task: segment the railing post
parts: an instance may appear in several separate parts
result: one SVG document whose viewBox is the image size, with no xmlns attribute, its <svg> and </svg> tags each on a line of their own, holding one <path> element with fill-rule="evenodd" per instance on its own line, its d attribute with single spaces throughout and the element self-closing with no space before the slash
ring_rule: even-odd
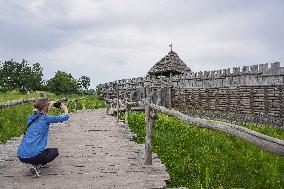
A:
<svg viewBox="0 0 284 189">
<path fill-rule="evenodd" d="M 128 129 L 128 118 L 130 107 L 130 106 L 126 101 L 125 107 L 126 105 L 125 118 L 125 128 Z"/>
<path fill-rule="evenodd" d="M 149 99 L 147 99 L 145 103 L 145 116 L 146 128 L 145 145 L 145 164 L 148 165 L 152 165 L 152 146 L 151 141 L 152 129 L 153 119 L 151 115 L 151 111 Z"/>
<path fill-rule="evenodd" d="M 116 121 L 118 124 L 119 120 L 119 96 L 117 99 L 117 108 Z"/>
<path fill-rule="evenodd" d="M 75 99 L 74 102 L 74 110 L 76 113 L 77 109 L 77 99 Z"/>
<path fill-rule="evenodd" d="M 106 109 L 106 113 L 108 116 L 110 108 L 110 103 L 107 103 L 107 101 L 105 101 Z"/>
<path fill-rule="evenodd" d="M 85 107 L 85 98 L 84 97 L 82 98 L 83 104 L 82 102 L 83 110 L 87 109 Z"/>
</svg>

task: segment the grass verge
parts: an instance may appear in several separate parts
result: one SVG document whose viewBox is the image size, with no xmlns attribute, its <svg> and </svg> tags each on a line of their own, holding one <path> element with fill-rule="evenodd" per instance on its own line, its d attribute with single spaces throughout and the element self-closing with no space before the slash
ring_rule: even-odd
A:
<svg viewBox="0 0 284 189">
<path fill-rule="evenodd" d="M 273 154 L 254 145 L 246 142 L 228 134 L 217 131 L 197 127 L 193 125 L 188 125 L 183 123 L 177 119 L 163 114 L 158 114 L 158 118 L 154 122 L 152 137 L 153 149 L 166 166 L 171 177 L 171 182 L 168 187 L 174 187 L 185 186 L 191 188 L 272 188 L 277 189 L 284 188 L 284 158 Z M 129 116 L 129 128 L 138 135 L 137 142 L 144 143 L 145 133 L 145 126 L 144 113 L 140 112 L 131 112 Z M 284 134 L 282 132 L 281 139 Z"/>
</svg>

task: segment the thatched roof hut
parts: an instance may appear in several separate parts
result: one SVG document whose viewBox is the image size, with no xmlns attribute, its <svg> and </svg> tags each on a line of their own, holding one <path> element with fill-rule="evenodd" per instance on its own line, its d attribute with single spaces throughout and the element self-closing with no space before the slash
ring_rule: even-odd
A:
<svg viewBox="0 0 284 189">
<path fill-rule="evenodd" d="M 187 66 L 179 57 L 176 52 L 175 52 L 171 50 L 168 54 L 153 66 L 148 72 L 149 75 L 164 76 L 169 77 L 170 75 L 174 75 L 181 74 L 186 72 L 191 71 L 191 69 L 187 67 Z"/>
</svg>

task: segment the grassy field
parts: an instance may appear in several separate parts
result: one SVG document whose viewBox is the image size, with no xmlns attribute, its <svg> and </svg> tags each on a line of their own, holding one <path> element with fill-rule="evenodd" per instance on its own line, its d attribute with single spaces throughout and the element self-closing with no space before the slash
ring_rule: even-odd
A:
<svg viewBox="0 0 284 189">
<path fill-rule="evenodd" d="M 27 115 L 31 113 L 33 109 L 33 108 L 32 104 L 28 103 L 29 104 L 20 104 L 16 106 L 7 107 L 7 108 L 0 109 L 0 143 L 3 143 L 12 138 L 16 136 L 20 136 L 25 130 L 26 125 L 26 121 Z"/>
<path fill-rule="evenodd" d="M 31 103 L 26 103 L 0 109 L 0 143 L 4 143 L 11 138 L 21 136 L 25 130 L 27 115 L 32 113 L 33 107 Z M 0 96 L 0 100 L 3 102 L 17 99 L 22 98 L 39 97 L 39 93 L 35 93 L 24 95 L 13 93 L 2 93 Z M 94 96 L 87 95 L 84 103 L 85 104 L 85 108 L 90 109 L 101 108 L 105 107 L 104 102 L 99 100 Z M 77 105 L 77 110 L 83 109 L 82 100 L 78 100 Z M 61 96 L 59 97 L 53 94 L 49 93 L 50 99 L 54 100 L 62 98 Z M 74 110 L 74 103 L 68 103 L 68 108 L 72 113 Z M 61 112 L 57 109 L 52 109 L 51 114 L 56 115 Z M 83 96 L 74 95 L 68 98 L 71 100 Z"/>
<path fill-rule="evenodd" d="M 193 125 L 188 125 L 181 122 L 175 118 L 162 114 L 158 114 L 158 118 L 155 120 L 152 137 L 153 149 L 159 156 L 159 157 L 167 167 L 172 180 L 168 187 L 174 187 L 185 186 L 191 188 L 270 188 L 277 189 L 284 188 L 284 158 L 280 157 L 239 139 L 231 135 L 212 130 L 199 128 Z M 0 143 L 3 143 L 15 136 L 19 136 L 24 132 L 26 125 L 26 117 L 33 109 L 32 104 L 21 104 L 16 106 L 0 109 Z M 145 133 L 144 112 L 131 112 L 129 116 L 129 128 L 138 135 L 137 142 L 144 143 Z M 252 124 L 245 126 L 255 130 L 284 140 L 284 134 L 283 130 L 266 126 L 260 127 Z M 93 96 L 85 96 L 85 108 L 99 108 L 104 107 L 104 103 Z M 22 96 L 18 94 L 11 95 L 0 95 L 0 99 L 10 100 L 29 97 L 38 97 L 38 94 L 30 94 L 26 96 Z M 77 109 L 82 109 L 83 105 L 83 100 L 78 100 Z M 74 103 L 70 103 L 68 107 L 72 112 L 74 108 Z M 73 95 L 69 99 L 79 98 L 83 96 Z M 54 109 L 50 114 L 59 114 L 58 110 Z M 53 99 L 61 98 L 54 95 Z"/>
<path fill-rule="evenodd" d="M 153 149 L 168 169 L 171 179 L 170 187 L 174 187 L 185 186 L 191 188 L 248 188 L 277 189 L 284 188 L 284 158 L 273 154 L 256 146 L 239 139 L 231 135 L 212 130 L 197 127 L 193 125 L 188 125 L 183 123 L 175 118 L 167 116 L 163 114 L 159 114 L 154 124 L 152 137 Z M 144 113 L 140 112 L 132 112 L 129 116 L 129 128 L 138 135 L 137 142 L 144 143 L 145 133 L 145 128 Z M 284 137 L 284 132 L 278 134 L 280 139 Z"/>
<path fill-rule="evenodd" d="M 25 94 L 20 94 L 19 92 L 15 91 L 9 91 L 11 92 L 1 93 L 0 94 L 0 102 L 4 102 L 8 101 L 15 100 L 23 98 L 30 98 L 34 97 L 35 98 L 39 97 L 39 93 L 41 92 L 37 92 Z M 55 94 L 47 92 L 44 92 L 45 95 L 49 95 L 50 97 L 50 99 L 56 99 L 57 96 Z"/>
</svg>

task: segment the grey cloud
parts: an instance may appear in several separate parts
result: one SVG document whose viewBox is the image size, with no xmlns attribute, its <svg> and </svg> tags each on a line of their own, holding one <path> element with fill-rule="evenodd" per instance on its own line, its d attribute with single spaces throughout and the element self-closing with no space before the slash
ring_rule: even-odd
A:
<svg viewBox="0 0 284 189">
<path fill-rule="evenodd" d="M 284 2 L 279 0 L 266 1 L 264 0 L 256 1 L 238 0 L 240 1 L 214 0 L 195 1 L 191 0 L 161 0 L 156 1 L 126 0 L 122 1 L 112 0 L 97 1 L 87 0 L 82 1 L 74 0 L 23 0 L 19 1 L 13 0 L 8 1 L 0 0 L 0 59 L 6 57 L 27 58 L 31 57 L 31 61 L 40 62 L 44 67 L 46 75 L 52 75 L 51 73 L 60 68 L 71 71 L 78 75 L 91 74 L 94 79 L 93 85 L 103 82 L 129 76 L 144 75 L 151 66 L 167 54 L 169 43 L 174 43 L 174 48 L 185 62 L 196 71 L 224 67 L 230 67 L 264 62 L 275 58 L 279 61 L 283 61 L 284 28 L 283 24 L 284 14 Z"/>
</svg>

